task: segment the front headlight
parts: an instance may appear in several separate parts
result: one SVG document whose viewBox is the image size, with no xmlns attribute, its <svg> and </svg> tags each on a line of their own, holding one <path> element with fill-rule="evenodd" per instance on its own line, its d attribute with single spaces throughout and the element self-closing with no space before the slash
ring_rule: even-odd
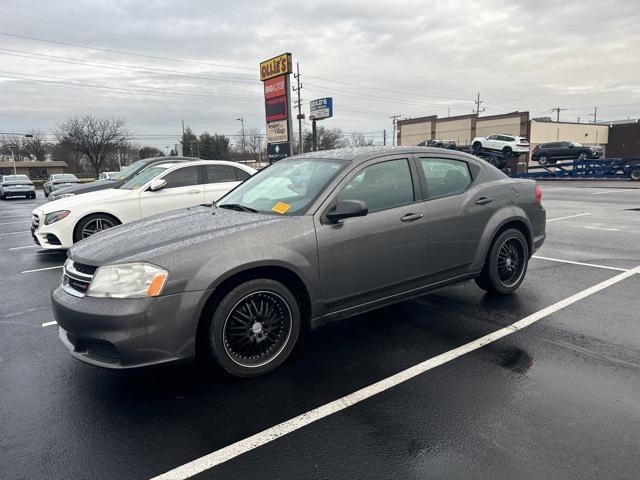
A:
<svg viewBox="0 0 640 480">
<path fill-rule="evenodd" d="M 45 222 L 44 220 L 45 225 L 49 225 L 59 221 L 67 217 L 70 213 L 70 211 L 66 210 L 62 210 L 60 211 L 51 212 L 45 216 Z"/>
<path fill-rule="evenodd" d="M 87 291 L 86 295 L 92 297 L 130 298 L 158 297 L 162 291 L 168 275 L 167 271 L 159 267 L 145 263 L 129 263 L 131 264 L 112 265 L 104 266 L 97 269 Z"/>
</svg>

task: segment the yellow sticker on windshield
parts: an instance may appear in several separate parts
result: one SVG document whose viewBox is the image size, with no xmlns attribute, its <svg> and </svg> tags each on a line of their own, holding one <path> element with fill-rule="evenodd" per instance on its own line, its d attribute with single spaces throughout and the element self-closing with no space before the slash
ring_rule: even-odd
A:
<svg viewBox="0 0 640 480">
<path fill-rule="evenodd" d="M 277 212 L 275 213 L 283 214 L 287 212 L 291 207 L 291 206 L 287 204 L 282 202 L 278 202 L 272 209 L 272 211 Z"/>
</svg>

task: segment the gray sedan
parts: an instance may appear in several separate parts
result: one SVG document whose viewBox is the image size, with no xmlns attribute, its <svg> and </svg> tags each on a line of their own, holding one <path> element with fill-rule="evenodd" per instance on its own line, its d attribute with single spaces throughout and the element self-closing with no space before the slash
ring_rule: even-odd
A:
<svg viewBox="0 0 640 480">
<path fill-rule="evenodd" d="M 280 365 L 290 354 L 302 330 L 411 298 L 451 283 L 474 279 L 481 289 L 507 295 L 516 290 L 525 278 L 529 258 L 545 239 L 545 211 L 541 203 L 541 193 L 534 181 L 511 179 L 492 166 L 472 156 L 449 150 L 419 147 L 349 149 L 310 153 L 282 160 L 256 174 L 213 205 L 181 210 L 109 229 L 72 246 L 61 285 L 51 293 L 60 338 L 74 357 L 94 365 L 112 368 L 131 368 L 203 357 L 234 376 L 247 377 L 263 374 Z"/>
</svg>

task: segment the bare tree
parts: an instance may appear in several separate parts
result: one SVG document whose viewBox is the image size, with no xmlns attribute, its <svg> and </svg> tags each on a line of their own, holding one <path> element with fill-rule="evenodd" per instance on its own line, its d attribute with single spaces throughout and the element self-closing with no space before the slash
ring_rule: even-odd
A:
<svg viewBox="0 0 640 480">
<path fill-rule="evenodd" d="M 351 140 L 351 144 L 355 147 L 362 147 L 371 146 L 375 145 L 373 138 L 368 138 L 363 135 L 364 134 L 354 132 L 352 135 Z"/>
<path fill-rule="evenodd" d="M 250 127 L 245 131 L 246 139 L 246 146 L 253 159 L 258 159 L 258 154 L 263 148 L 263 135 L 258 128 L 254 127 Z"/>
<path fill-rule="evenodd" d="M 48 146 L 45 141 L 43 132 L 37 130 L 33 130 L 28 133 L 29 137 L 24 138 L 22 144 L 22 150 L 28 157 L 38 161 L 44 161 L 46 158 L 46 149 Z"/>
<path fill-rule="evenodd" d="M 57 126 L 55 133 L 59 142 L 70 145 L 77 151 L 83 153 L 97 176 L 102 171 L 103 161 L 117 153 L 117 147 L 123 148 L 131 138 L 124 120 L 116 118 L 108 119 L 101 119 L 88 115 L 81 117 L 74 117 Z"/>
<path fill-rule="evenodd" d="M 326 150 L 336 148 L 344 147 L 348 145 L 348 141 L 340 128 L 326 128 L 318 125 L 317 130 L 317 150 Z M 312 151 L 312 132 L 306 130 L 303 141 L 305 151 Z"/>
</svg>

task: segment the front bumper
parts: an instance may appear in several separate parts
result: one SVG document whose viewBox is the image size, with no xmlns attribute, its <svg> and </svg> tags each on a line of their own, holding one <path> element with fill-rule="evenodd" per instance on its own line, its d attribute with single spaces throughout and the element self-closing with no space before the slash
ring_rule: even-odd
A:
<svg viewBox="0 0 640 480">
<path fill-rule="evenodd" d="M 60 326 L 59 337 L 72 356 L 86 363 L 112 369 L 125 369 L 142 367 L 195 358 L 195 352 L 197 325 L 202 308 L 211 291 L 186 292 L 153 298 L 127 299 L 76 297 L 57 287 L 51 295 L 54 318 Z"/>
<path fill-rule="evenodd" d="M 57 250 L 70 248 L 73 244 L 73 227 L 77 219 L 70 216 L 60 221 L 46 226 L 44 222 L 46 216 L 41 210 L 37 209 L 32 212 L 31 234 L 34 241 L 37 245 L 44 249 L 50 249 Z"/>
</svg>

